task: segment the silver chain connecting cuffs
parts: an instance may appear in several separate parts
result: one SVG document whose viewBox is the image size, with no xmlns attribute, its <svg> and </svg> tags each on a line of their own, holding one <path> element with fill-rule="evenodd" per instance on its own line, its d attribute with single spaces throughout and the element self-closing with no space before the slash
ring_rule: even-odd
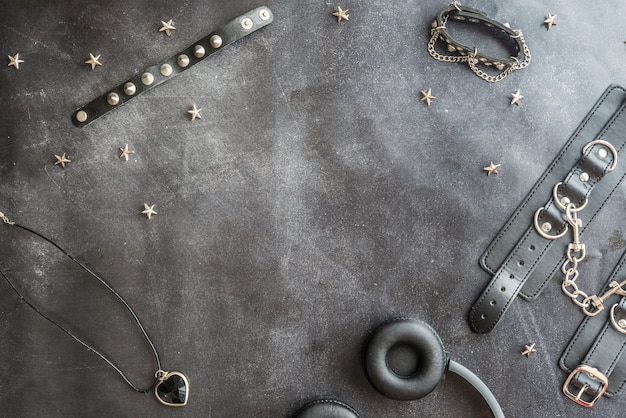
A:
<svg viewBox="0 0 626 418">
<path fill-rule="evenodd" d="M 512 30 L 508 24 L 503 24 L 490 18 L 482 11 L 463 6 L 459 2 L 455 1 L 442 10 L 432 24 L 431 37 L 428 43 L 428 52 L 436 60 L 446 62 L 466 62 L 474 73 L 479 77 L 488 82 L 497 82 L 503 79 L 513 71 L 525 68 L 531 62 L 531 54 L 524 40 L 521 30 Z M 459 42 L 451 36 L 446 25 L 449 20 L 479 25 L 492 33 L 496 37 L 503 38 L 511 53 L 509 57 L 500 58 L 490 56 L 478 51 L 476 47 L 470 47 Z M 444 42 L 447 51 L 456 55 L 444 55 L 438 52 L 436 48 L 438 41 Z M 501 72 L 495 75 L 488 74 L 485 70 L 490 68 Z"/>
<path fill-rule="evenodd" d="M 614 294 L 626 296 L 626 290 L 622 286 L 626 286 L 626 280 L 620 283 L 615 281 L 610 283 L 610 289 L 600 296 L 596 295 L 589 295 L 578 288 L 576 281 L 579 275 L 578 265 L 586 256 L 586 245 L 580 241 L 580 231 L 583 225 L 578 215 L 586 206 L 588 202 L 587 198 L 578 206 L 566 196 L 559 196 L 559 187 L 563 184 L 559 182 L 553 187 L 553 202 L 564 213 L 567 223 L 562 231 L 553 235 L 549 234 L 552 228 L 551 223 L 547 221 L 540 224 L 539 217 L 544 208 L 537 209 L 533 221 L 535 229 L 539 235 L 549 240 L 555 240 L 564 237 L 571 227 L 572 233 L 572 242 L 568 244 L 566 252 L 566 259 L 560 268 L 564 276 L 561 287 L 564 293 L 589 316 L 594 316 L 604 309 L 603 302 Z M 581 153 L 585 154 L 589 148 L 595 145 L 599 145 L 596 155 L 602 160 L 608 157 L 610 151 L 612 154 L 612 161 L 605 171 L 610 174 L 616 167 L 618 154 L 616 149 L 610 142 L 603 140 L 590 141 L 583 149 Z M 580 182 L 584 184 L 590 181 L 590 174 L 582 170 L 578 175 Z"/>
</svg>

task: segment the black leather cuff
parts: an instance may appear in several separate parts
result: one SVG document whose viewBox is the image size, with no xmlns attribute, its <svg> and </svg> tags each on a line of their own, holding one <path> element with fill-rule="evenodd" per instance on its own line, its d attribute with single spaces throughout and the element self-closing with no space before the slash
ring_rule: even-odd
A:
<svg viewBox="0 0 626 418">
<path fill-rule="evenodd" d="M 584 406 L 593 406 L 594 402 L 603 395 L 609 397 L 619 395 L 626 384 L 626 356 L 623 355 L 626 348 L 626 297 L 620 295 L 616 292 L 605 299 L 604 304 L 612 308 L 600 310 L 595 316 L 589 316 L 584 319 L 561 356 L 559 363 L 562 370 L 570 373 L 562 389 L 567 397 Z M 615 283 L 623 280 L 626 273 L 626 251 L 610 276 L 604 290 L 605 292 L 615 288 Z"/>
<path fill-rule="evenodd" d="M 238 17 L 182 51 L 161 63 L 149 67 L 109 91 L 98 98 L 76 110 L 72 115 L 72 121 L 76 127 L 82 127 L 92 122 L 106 113 L 121 106 L 138 95 L 163 83 L 205 59 L 226 46 L 271 23 L 274 17 L 268 7 L 260 7 L 250 11 L 243 15 Z"/>
<path fill-rule="evenodd" d="M 588 222 L 580 228 L 581 235 L 622 181 L 626 173 L 625 165 L 621 164 L 616 172 L 605 178 L 605 174 L 615 169 L 615 156 L 610 148 L 604 157 L 598 155 L 598 150 L 607 146 L 593 141 L 600 140 L 608 141 L 620 154 L 626 142 L 626 106 L 626 92 L 620 87 L 611 85 L 567 142 L 562 150 L 491 244 L 481 259 L 481 265 L 494 274 L 493 279 L 471 308 L 469 316 L 470 327 L 476 333 L 486 333 L 492 331 L 517 295 L 523 291 L 536 297 L 548 281 L 564 262 L 570 240 L 566 238 L 556 240 L 547 238 L 566 234 L 567 222 L 562 206 L 564 197 L 578 207 L 586 205 L 582 216 Z M 545 203 L 548 196 L 552 197 Z"/>
</svg>

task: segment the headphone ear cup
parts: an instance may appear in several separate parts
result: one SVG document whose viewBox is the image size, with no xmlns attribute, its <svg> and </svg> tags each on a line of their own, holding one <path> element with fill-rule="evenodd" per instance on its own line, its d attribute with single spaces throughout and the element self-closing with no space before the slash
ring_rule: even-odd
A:
<svg viewBox="0 0 626 418">
<path fill-rule="evenodd" d="M 348 405 L 340 401 L 334 400 L 328 400 L 319 400 L 311 402 L 303 407 L 294 414 L 293 418 L 360 418 L 356 411 Z"/>
<path fill-rule="evenodd" d="M 373 387 L 382 394 L 392 399 L 399 400 L 415 400 L 423 397 L 432 391 L 443 378 L 447 365 L 448 360 L 441 340 L 435 331 L 423 321 L 401 317 L 387 321 L 374 330 L 367 341 L 363 355 L 363 365 L 365 373 Z M 410 353 L 413 358 L 413 368 L 409 371 L 404 370 L 400 371 L 393 369 L 391 355 L 399 350 Z"/>
</svg>

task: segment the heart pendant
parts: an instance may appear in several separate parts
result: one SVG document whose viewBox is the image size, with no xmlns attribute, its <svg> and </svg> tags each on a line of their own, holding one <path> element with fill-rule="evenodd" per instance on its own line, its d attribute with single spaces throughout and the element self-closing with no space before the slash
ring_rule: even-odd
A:
<svg viewBox="0 0 626 418">
<path fill-rule="evenodd" d="M 155 375 L 157 379 L 157 382 L 155 386 L 155 395 L 160 402 L 168 406 L 186 406 L 189 394 L 189 384 L 186 376 L 179 372 L 174 371 L 170 372 L 158 370 Z"/>
</svg>

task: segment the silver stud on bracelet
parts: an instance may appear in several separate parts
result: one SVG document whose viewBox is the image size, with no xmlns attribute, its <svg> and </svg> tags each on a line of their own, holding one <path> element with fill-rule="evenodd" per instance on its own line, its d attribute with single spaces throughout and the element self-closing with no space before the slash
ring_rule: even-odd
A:
<svg viewBox="0 0 626 418">
<path fill-rule="evenodd" d="M 266 21 L 270 18 L 270 14 L 268 10 L 266 9 L 262 9 L 259 13 L 259 17 L 264 21 Z"/>
<path fill-rule="evenodd" d="M 201 45 L 196 45 L 194 48 L 194 55 L 196 58 L 200 58 L 204 57 L 205 53 L 205 50 L 203 46 Z"/>
<path fill-rule="evenodd" d="M 249 18 L 244 18 L 243 20 L 242 18 L 241 24 L 242 28 L 248 30 L 252 28 L 253 24 L 252 20 Z"/>
<path fill-rule="evenodd" d="M 221 47 L 223 42 L 222 38 L 218 35 L 212 35 L 210 39 L 210 45 L 215 49 L 217 49 Z"/>
<path fill-rule="evenodd" d="M 118 104 L 119 102 L 119 96 L 117 93 L 113 92 L 112 92 L 107 95 L 107 101 L 109 105 L 114 106 Z"/>
<path fill-rule="evenodd" d="M 81 110 L 76 113 L 75 117 L 78 122 L 82 123 L 86 121 L 88 117 L 88 115 L 85 111 Z"/>
<path fill-rule="evenodd" d="M 143 84 L 147 86 L 152 84 L 154 81 L 154 77 L 151 73 L 147 72 L 146 72 L 142 74 L 141 80 Z"/>
<path fill-rule="evenodd" d="M 164 76 L 169 76 L 172 74 L 173 70 L 170 64 L 162 64 L 160 68 L 160 73 Z"/>
<path fill-rule="evenodd" d="M 190 61 L 188 56 L 184 54 L 178 55 L 177 62 L 180 67 L 184 68 L 188 66 Z"/>
<path fill-rule="evenodd" d="M 136 92 L 136 86 L 131 82 L 127 82 L 124 86 L 124 90 L 125 94 L 131 96 L 135 94 Z"/>
</svg>

